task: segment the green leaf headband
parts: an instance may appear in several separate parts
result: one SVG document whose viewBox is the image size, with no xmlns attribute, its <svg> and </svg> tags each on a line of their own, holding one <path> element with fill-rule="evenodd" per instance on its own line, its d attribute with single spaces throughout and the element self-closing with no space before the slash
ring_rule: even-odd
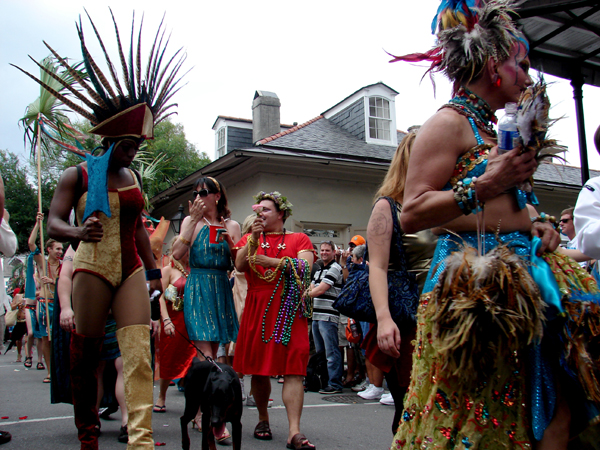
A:
<svg viewBox="0 0 600 450">
<path fill-rule="evenodd" d="M 283 196 L 280 192 L 276 191 L 268 193 L 261 190 L 254 198 L 256 203 L 259 203 L 264 200 L 270 200 L 274 202 L 277 206 L 279 210 L 284 212 L 283 220 L 285 220 L 292 215 L 292 204 L 288 201 L 287 197 Z"/>
</svg>

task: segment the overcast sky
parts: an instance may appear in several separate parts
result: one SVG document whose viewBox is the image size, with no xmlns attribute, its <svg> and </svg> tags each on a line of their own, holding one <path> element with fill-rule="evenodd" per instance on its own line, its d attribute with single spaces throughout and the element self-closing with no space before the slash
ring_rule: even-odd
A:
<svg viewBox="0 0 600 450">
<path fill-rule="evenodd" d="M 183 124 L 189 141 L 214 159 L 214 133 L 211 128 L 218 115 L 252 119 L 251 103 L 256 89 L 275 92 L 281 100 L 281 121 L 286 124 L 307 122 L 361 87 L 381 81 L 400 93 L 396 98 L 398 129 L 405 130 L 412 125 L 423 123 L 450 96 L 450 84 L 440 75 L 436 76 L 436 92 L 428 76 L 421 81 L 425 68 L 402 63 L 389 64 L 384 49 L 395 55 L 428 50 L 435 43 L 430 31 L 431 21 L 439 4 L 439 0 L 354 2 L 331 0 L 291 2 L 263 0 L 246 1 L 144 1 L 122 0 L 117 2 L 62 0 L 55 2 L 36 0 L 0 0 L 0 83 L 3 87 L 0 105 L 0 147 L 25 156 L 30 152 L 23 146 L 23 131 L 17 124 L 27 105 L 39 96 L 38 85 L 7 63 L 14 63 L 36 75 L 40 72 L 27 55 L 39 61 L 50 53 L 41 42 L 45 40 L 61 55 L 80 61 L 81 53 L 74 23 L 81 13 L 87 44 L 96 60 L 102 60 L 95 37 L 83 10 L 84 3 L 98 28 L 110 55 L 116 60 L 115 37 L 108 9 L 110 3 L 117 20 L 123 41 L 127 48 L 133 9 L 138 20 L 144 12 L 144 41 L 143 54 L 147 54 L 162 14 L 166 11 L 166 28 L 172 31 L 170 49 L 185 48 L 188 56 L 186 67 L 194 67 L 186 78 L 188 83 L 176 97 L 179 114 L 172 119 Z M 568 81 L 547 77 L 547 81 L 556 81 L 550 88 L 553 117 L 565 116 L 552 130 L 552 135 L 571 149 L 567 156 L 569 164 L 580 166 L 572 88 Z M 595 151 L 592 140 L 598 121 L 596 110 L 600 100 L 600 89 L 585 85 L 586 129 L 591 168 L 600 170 L 600 158 Z"/>
</svg>

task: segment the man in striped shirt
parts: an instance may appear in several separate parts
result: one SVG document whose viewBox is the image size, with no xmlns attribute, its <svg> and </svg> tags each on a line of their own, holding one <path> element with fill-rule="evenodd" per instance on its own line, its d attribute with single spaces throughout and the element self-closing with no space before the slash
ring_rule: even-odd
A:
<svg viewBox="0 0 600 450">
<path fill-rule="evenodd" d="M 328 386 L 320 390 L 320 394 L 336 394 L 342 392 L 343 361 L 339 347 L 338 334 L 339 312 L 332 307 L 341 290 L 343 281 L 342 267 L 335 260 L 336 247 L 332 241 L 323 241 L 320 246 L 320 256 L 324 266 L 314 274 L 310 294 L 314 301 L 312 329 L 316 352 L 324 350 L 326 354 L 329 379 Z"/>
</svg>

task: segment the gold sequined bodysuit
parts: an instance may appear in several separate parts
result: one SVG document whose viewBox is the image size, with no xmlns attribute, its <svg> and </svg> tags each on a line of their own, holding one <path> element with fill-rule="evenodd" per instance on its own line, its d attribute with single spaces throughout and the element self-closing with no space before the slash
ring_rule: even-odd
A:
<svg viewBox="0 0 600 450">
<path fill-rule="evenodd" d="M 134 183 L 127 187 L 116 189 L 109 189 L 108 194 L 111 213 L 110 219 L 103 213 L 99 213 L 99 219 L 103 226 L 103 238 L 99 243 L 81 242 L 73 259 L 74 273 L 81 272 L 87 272 L 103 279 L 114 288 L 116 288 L 134 274 L 142 270 L 142 263 L 138 255 L 135 243 L 135 234 L 137 226 L 144 204 L 138 183 L 135 174 L 130 170 Z M 87 170 L 83 167 L 83 187 L 85 191 L 79 200 L 76 212 L 79 226 L 83 225 L 81 221 L 85 210 L 87 195 Z"/>
</svg>

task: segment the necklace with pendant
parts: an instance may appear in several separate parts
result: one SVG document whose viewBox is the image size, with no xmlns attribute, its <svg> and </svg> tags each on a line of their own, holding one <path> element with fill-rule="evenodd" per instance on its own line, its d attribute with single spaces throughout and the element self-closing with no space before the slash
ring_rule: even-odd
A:
<svg viewBox="0 0 600 450">
<path fill-rule="evenodd" d="M 280 241 L 277 247 L 277 252 L 274 258 L 278 258 L 282 250 L 286 249 L 285 239 L 286 231 L 284 227 L 282 236 Z M 266 233 L 263 233 L 263 242 L 260 244 L 265 256 L 267 255 L 267 249 L 271 248 L 270 244 L 267 242 Z M 273 274 L 273 270 L 269 268 L 265 270 L 265 276 L 268 277 Z"/>
</svg>

